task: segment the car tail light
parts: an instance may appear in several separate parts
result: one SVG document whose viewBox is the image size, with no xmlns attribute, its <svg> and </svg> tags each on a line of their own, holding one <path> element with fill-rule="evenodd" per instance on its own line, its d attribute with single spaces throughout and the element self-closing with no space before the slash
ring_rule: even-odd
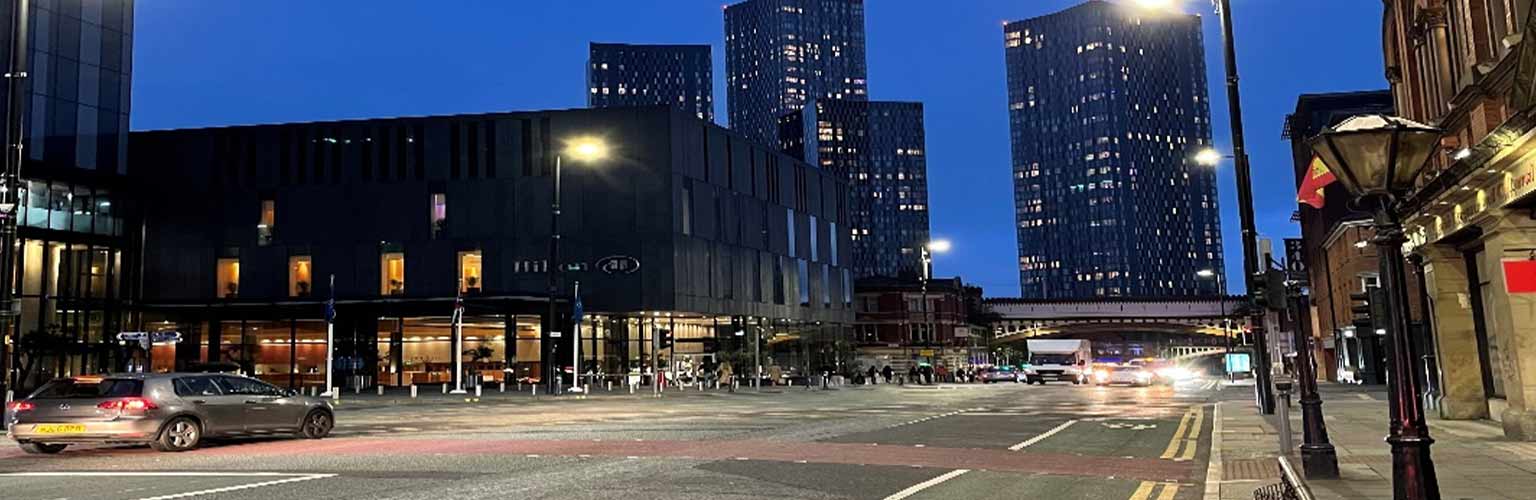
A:
<svg viewBox="0 0 1536 500">
<path fill-rule="evenodd" d="M 35 409 L 35 404 L 27 401 L 17 401 L 11 403 L 10 407 L 11 411 L 15 412 L 28 411 Z"/>
<path fill-rule="evenodd" d="M 107 410 L 134 411 L 143 411 L 157 409 L 157 406 L 148 400 L 141 398 L 128 398 L 108 401 L 99 404 L 98 408 Z"/>
</svg>

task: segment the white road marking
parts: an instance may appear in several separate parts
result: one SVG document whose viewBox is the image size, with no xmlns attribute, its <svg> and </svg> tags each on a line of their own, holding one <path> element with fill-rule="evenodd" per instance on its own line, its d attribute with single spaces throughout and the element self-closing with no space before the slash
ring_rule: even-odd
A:
<svg viewBox="0 0 1536 500">
<path fill-rule="evenodd" d="M 1220 481 L 1224 474 L 1222 453 L 1221 449 L 1223 445 L 1223 420 L 1221 416 L 1222 403 L 1218 402 L 1214 405 L 1212 418 L 1213 424 L 1212 437 L 1209 447 L 1208 467 L 1206 472 L 1205 487 L 1203 500 L 1220 500 Z"/>
<path fill-rule="evenodd" d="M 1009 451 L 1018 451 L 1022 449 L 1035 444 L 1057 433 L 1074 424 L 1079 420 L 1069 420 L 1041 434 L 1022 442 L 1009 447 Z"/>
<path fill-rule="evenodd" d="M 969 469 L 959 469 L 944 474 L 934 478 L 912 486 L 887 497 L 883 500 L 901 500 L 909 497 L 928 488 L 953 478 L 969 472 Z"/>
<path fill-rule="evenodd" d="M 0 477 L 238 477 L 258 477 L 283 478 L 252 483 L 144 498 L 138 500 L 168 500 L 250 489 L 268 486 L 334 477 L 337 474 L 312 474 L 261 472 L 21 472 L 17 473 L 0 473 Z"/>
</svg>

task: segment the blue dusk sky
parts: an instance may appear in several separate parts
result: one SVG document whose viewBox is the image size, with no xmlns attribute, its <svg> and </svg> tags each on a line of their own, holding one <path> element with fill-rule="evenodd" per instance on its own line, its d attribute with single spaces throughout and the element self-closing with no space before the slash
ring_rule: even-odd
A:
<svg viewBox="0 0 1536 500">
<path fill-rule="evenodd" d="M 260 0 L 141 0 L 137 2 L 132 126 L 134 130 L 356 118 L 584 107 L 587 42 L 697 43 L 714 45 L 717 118 L 725 122 L 722 1 L 684 0 Z M 953 240 L 953 251 L 936 259 L 936 274 L 956 275 L 985 288 L 988 297 L 1018 294 L 1002 23 L 1051 13 L 1078 4 L 1080 0 L 866 0 L 870 97 L 874 99 L 920 101 L 925 104 L 933 236 Z M 1280 137 L 1283 121 L 1299 94 L 1386 88 L 1381 49 L 1381 4 L 1371 0 L 1233 0 L 1247 140 L 1253 167 L 1259 233 L 1277 238 L 1297 235 L 1300 229 L 1288 219 L 1295 208 L 1289 144 Z M 1215 141 L 1222 150 L 1230 150 L 1218 21 L 1207 0 L 1186 0 L 1182 9 L 1204 16 Z M 1229 161 L 1219 174 L 1228 275 L 1241 275 L 1241 253 L 1233 176 Z"/>
</svg>

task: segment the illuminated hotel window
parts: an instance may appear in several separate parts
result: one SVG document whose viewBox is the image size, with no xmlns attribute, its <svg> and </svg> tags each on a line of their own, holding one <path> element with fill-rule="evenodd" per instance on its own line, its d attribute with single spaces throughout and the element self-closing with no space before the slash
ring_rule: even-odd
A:
<svg viewBox="0 0 1536 500">
<path fill-rule="evenodd" d="M 430 218 L 432 235 L 432 239 L 441 238 L 446 229 L 446 193 L 432 193 L 430 200 Z"/>
<path fill-rule="evenodd" d="M 465 293 L 477 293 L 481 291 L 482 286 L 482 253 L 478 250 L 459 252 L 459 268 L 460 290 Z"/>
<path fill-rule="evenodd" d="M 238 258 L 221 258 L 217 260 L 216 272 L 217 292 L 219 296 L 226 298 L 234 298 L 238 295 L 239 284 L 240 264 Z"/>
<path fill-rule="evenodd" d="M 260 219 L 257 226 L 258 232 L 258 245 L 263 246 L 269 245 L 272 241 L 275 221 L 275 200 L 261 200 L 261 206 Z"/>
<path fill-rule="evenodd" d="M 311 296 L 313 288 L 312 273 L 312 260 L 310 256 L 289 256 L 289 297 L 306 297 Z"/>
<path fill-rule="evenodd" d="M 380 264 L 380 295 L 403 295 L 405 291 L 405 262 L 403 252 L 386 252 L 381 255 Z"/>
</svg>

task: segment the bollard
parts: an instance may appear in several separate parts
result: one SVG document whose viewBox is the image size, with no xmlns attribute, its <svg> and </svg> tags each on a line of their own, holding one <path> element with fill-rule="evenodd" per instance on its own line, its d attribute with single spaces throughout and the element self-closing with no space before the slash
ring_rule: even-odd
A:
<svg viewBox="0 0 1536 500">
<path fill-rule="evenodd" d="M 635 387 L 637 387 L 633 384 L 628 384 L 629 391 L 629 394 L 633 395 L 635 391 Z"/>
<path fill-rule="evenodd" d="M 535 384 L 530 384 L 532 395 L 535 399 L 537 399 L 538 393 L 538 386 Z"/>
<path fill-rule="evenodd" d="M 418 387 L 414 384 L 409 385 L 410 395 L 410 399 L 416 399 L 418 395 Z"/>
<path fill-rule="evenodd" d="M 448 390 L 448 385 L 449 384 L 445 383 L 441 385 L 442 391 L 443 394 L 447 394 Z"/>
<path fill-rule="evenodd" d="M 506 386 L 505 381 L 501 381 L 499 384 L 499 388 L 498 392 L 500 393 L 504 393 L 506 388 Z"/>
<path fill-rule="evenodd" d="M 354 386 L 354 394 L 360 394 L 361 388 L 360 384 L 359 386 Z"/>
<path fill-rule="evenodd" d="M 482 386 L 478 384 L 476 385 L 475 386 L 475 397 L 477 398 L 481 397 L 482 391 Z"/>
<path fill-rule="evenodd" d="M 332 387 L 329 391 L 332 397 L 333 401 L 338 401 L 340 393 L 338 387 Z"/>
<path fill-rule="evenodd" d="M 1278 406 L 1278 417 L 1280 444 L 1280 451 L 1282 456 L 1287 456 L 1295 449 L 1291 429 L 1289 417 L 1290 395 L 1293 382 L 1288 379 L 1276 379 L 1274 385 L 1282 402 Z"/>
<path fill-rule="evenodd" d="M 383 396 L 385 391 L 384 386 L 380 385 L 378 386 L 377 387 L 377 393 L 379 396 Z"/>
<path fill-rule="evenodd" d="M 612 381 L 610 380 L 605 382 L 606 391 L 611 393 L 612 389 Z"/>
</svg>

